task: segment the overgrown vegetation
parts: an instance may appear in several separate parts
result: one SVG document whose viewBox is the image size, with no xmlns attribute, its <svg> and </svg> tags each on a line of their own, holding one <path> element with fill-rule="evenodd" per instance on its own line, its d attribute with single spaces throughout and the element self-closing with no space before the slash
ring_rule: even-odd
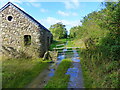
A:
<svg viewBox="0 0 120 90">
<path fill-rule="evenodd" d="M 48 67 L 49 63 L 48 65 L 47 61 L 42 61 L 42 59 L 35 60 L 29 59 L 12 59 L 10 60 L 6 60 L 2 62 L 2 87 L 5 88 L 23 88 L 28 84 L 37 76 L 38 76 L 40 72 L 41 72 Z"/>
<path fill-rule="evenodd" d="M 120 63 L 119 59 L 120 59 L 119 53 L 120 55 L 120 12 L 120 1 L 118 2 L 106 2 L 102 4 L 106 7 L 105 8 L 101 10 L 96 12 L 96 11 L 93 12 L 84 17 L 84 18 L 82 21 L 82 26 L 79 26 L 71 28 L 70 36 L 73 40 L 74 38 L 74 44 L 78 46 L 79 47 L 83 47 L 83 50 L 82 48 L 80 54 L 81 58 L 81 62 L 84 76 L 85 87 L 88 88 L 118 88 L 120 84 L 118 80 L 119 69 L 119 65 L 118 64 Z"/>
<path fill-rule="evenodd" d="M 118 76 L 119 74 L 118 69 L 119 65 L 117 61 L 112 61 L 107 58 L 106 57 L 102 55 L 102 53 L 97 50 L 82 50 L 81 54 L 80 52 L 81 57 L 81 61 L 83 73 L 85 85 L 86 88 L 118 88 L 119 83 Z"/>
<path fill-rule="evenodd" d="M 46 88 L 67 88 L 70 76 L 68 75 L 66 75 L 66 73 L 68 69 L 71 65 L 71 60 L 67 59 L 66 59 L 62 60 L 62 61 L 55 72 L 55 74 L 50 80 L 45 87 Z"/>
</svg>

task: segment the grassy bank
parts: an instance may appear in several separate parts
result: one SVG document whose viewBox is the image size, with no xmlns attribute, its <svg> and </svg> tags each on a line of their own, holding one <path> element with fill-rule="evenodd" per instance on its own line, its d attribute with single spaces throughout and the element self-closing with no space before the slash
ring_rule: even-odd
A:
<svg viewBox="0 0 120 90">
<path fill-rule="evenodd" d="M 84 42 L 80 39 L 68 39 L 68 42 L 66 46 L 69 47 L 78 47 L 85 48 Z"/>
<path fill-rule="evenodd" d="M 2 87 L 5 88 L 23 88 L 28 84 L 41 72 L 48 67 L 49 64 L 46 62 L 44 61 L 43 63 L 42 59 L 37 60 L 25 59 L 14 59 L 10 60 L 7 60 L 2 62 Z"/>
<path fill-rule="evenodd" d="M 82 69 L 84 78 L 85 86 L 87 88 L 118 88 L 119 86 L 118 74 L 119 72 L 119 65 L 118 61 L 114 61 L 110 60 L 106 57 L 103 55 L 101 54 L 103 53 L 98 51 L 100 50 L 81 50 L 80 54 L 81 60 Z"/>
<path fill-rule="evenodd" d="M 89 49 L 81 48 L 84 47 L 84 43 L 79 42 L 77 42 L 81 40 L 75 40 L 71 42 L 74 42 L 72 43 L 69 41 L 68 45 L 72 46 L 72 44 L 73 44 L 77 47 L 82 47 L 80 48 L 82 49 L 77 49 L 78 53 L 80 54 L 80 58 L 81 62 L 80 62 L 82 67 L 84 82 L 85 88 L 118 88 L 120 84 L 118 79 L 119 71 L 119 65 L 120 61 L 116 61 L 109 57 L 108 53 L 110 53 L 105 49 L 99 48 L 99 47 L 95 49 Z"/>
<path fill-rule="evenodd" d="M 53 76 L 45 87 L 46 88 L 67 88 L 70 76 L 65 74 L 70 66 L 71 66 L 71 60 L 67 59 L 64 59 L 60 64 L 55 72 L 55 75 Z"/>
<path fill-rule="evenodd" d="M 84 43 L 79 40 L 76 39 L 71 42 L 71 41 L 68 42 L 68 46 L 72 46 L 74 45 L 76 47 L 81 47 L 81 49 L 77 49 L 78 53 L 79 51 L 80 57 L 82 68 L 83 75 L 85 88 L 119 88 L 120 86 L 119 86 L 120 84 L 118 79 L 119 75 L 119 65 L 120 61 L 115 60 L 112 58 L 108 56 L 111 56 L 107 54 L 110 52 L 106 49 L 102 49 L 104 48 L 97 47 L 94 49 L 87 49 L 84 47 Z"/>
</svg>

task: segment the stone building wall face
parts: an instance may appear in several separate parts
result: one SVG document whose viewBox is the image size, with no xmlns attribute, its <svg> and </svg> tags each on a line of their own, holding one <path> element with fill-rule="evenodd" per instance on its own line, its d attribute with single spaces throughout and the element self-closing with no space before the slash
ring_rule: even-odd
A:
<svg viewBox="0 0 120 90">
<path fill-rule="evenodd" d="M 31 56 L 31 55 L 34 56 L 43 56 L 43 55 L 46 50 L 46 49 L 44 51 L 44 48 L 46 48 L 45 44 L 46 39 L 44 34 L 47 32 L 43 30 L 34 23 L 27 17 L 22 14 L 17 10 L 14 7 L 10 6 L 9 6 L 0 13 L 0 18 L 2 18 L 1 26 L 0 26 L 2 29 L 2 46 L 8 47 L 12 47 L 13 48 L 17 51 L 21 51 Z M 27 46 L 24 46 L 24 35 L 30 35 L 31 37 L 31 45 Z M 8 16 L 12 16 L 12 20 L 10 21 L 8 20 Z"/>
<path fill-rule="evenodd" d="M 40 51 L 42 51 L 44 53 L 49 50 L 49 49 L 51 42 L 50 43 L 52 35 L 51 34 L 49 31 L 43 30 L 43 33 L 42 31 L 43 34 L 41 34 L 42 39 L 41 37 L 40 39 L 41 47 L 45 47 L 43 48 L 41 48 Z"/>
</svg>

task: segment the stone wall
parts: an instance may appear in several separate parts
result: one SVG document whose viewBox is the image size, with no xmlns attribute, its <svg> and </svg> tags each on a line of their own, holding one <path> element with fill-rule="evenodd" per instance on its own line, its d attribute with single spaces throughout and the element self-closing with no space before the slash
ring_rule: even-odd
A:
<svg viewBox="0 0 120 90">
<path fill-rule="evenodd" d="M 23 14 L 18 11 L 17 9 L 12 6 L 9 6 L 1 12 L 0 13 L 0 17 L 1 21 L 0 26 L 2 33 L 1 32 L 2 42 L 2 46 L 6 48 L 2 48 L 2 51 L 3 55 L 7 55 L 11 57 L 12 50 L 11 50 L 8 49 L 12 49 L 17 53 L 22 52 L 29 56 L 36 57 L 42 57 L 47 50 L 50 44 L 50 43 L 48 44 L 47 38 L 48 36 L 50 40 L 52 35 L 49 31 L 45 30 L 40 27 L 29 18 Z M 26 46 L 25 45 L 25 35 L 30 35 L 31 39 L 31 44 Z M 9 53 L 7 52 L 6 54 L 6 50 L 7 48 L 9 52 L 10 51 Z"/>
<path fill-rule="evenodd" d="M 43 60 L 47 60 L 48 59 L 54 61 L 52 62 L 56 62 L 57 61 L 58 53 L 57 51 L 47 51 L 44 55 Z"/>
</svg>

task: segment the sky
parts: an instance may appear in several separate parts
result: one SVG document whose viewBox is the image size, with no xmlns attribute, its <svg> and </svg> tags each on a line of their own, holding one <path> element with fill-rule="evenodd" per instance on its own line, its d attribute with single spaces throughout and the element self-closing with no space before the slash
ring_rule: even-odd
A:
<svg viewBox="0 0 120 90">
<path fill-rule="evenodd" d="M 85 1 L 79 0 L 81 1 L 77 0 L 60 0 L 62 1 L 58 0 L 48 0 L 50 1 L 46 0 L 0 0 L 0 9 L 3 6 L 9 1 L 13 3 L 19 7 L 34 18 L 38 21 L 48 29 L 50 28 L 50 26 L 59 22 L 62 22 L 65 26 L 66 24 L 66 27 L 69 33 L 70 28 L 75 26 L 82 25 L 82 23 L 80 22 L 83 18 L 85 16 L 90 13 L 94 11 L 98 11 L 102 9 L 103 8 L 105 7 L 101 4 L 101 0 L 83 0 Z"/>
</svg>

